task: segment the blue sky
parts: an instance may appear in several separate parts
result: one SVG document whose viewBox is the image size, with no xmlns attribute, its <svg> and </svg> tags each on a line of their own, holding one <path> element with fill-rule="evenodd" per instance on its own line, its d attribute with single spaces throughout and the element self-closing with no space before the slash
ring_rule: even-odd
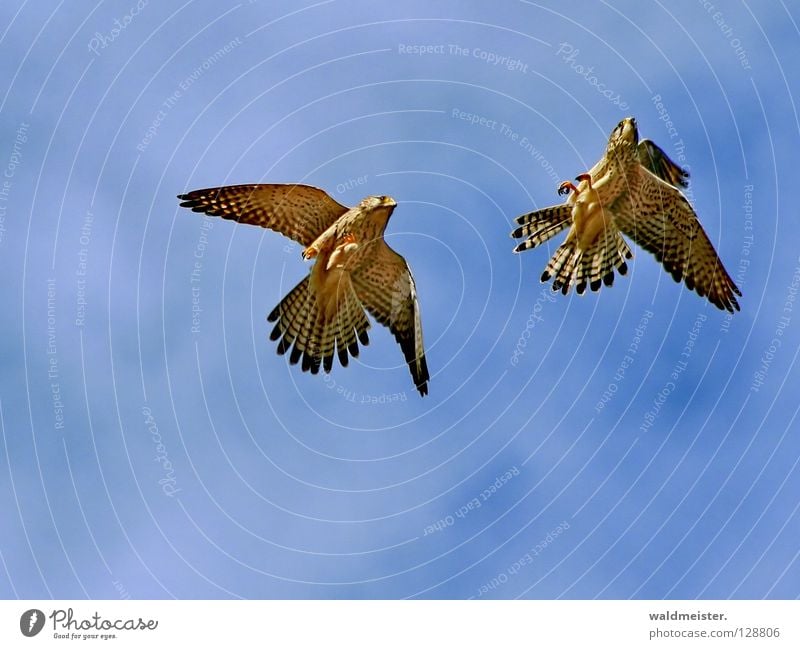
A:
<svg viewBox="0 0 800 649">
<path fill-rule="evenodd" d="M 0 258 L 3 274 L 0 482 L 0 594 L 6 598 L 739 598 L 796 598 L 800 581 L 800 438 L 798 434 L 799 225 L 790 206 L 800 127 L 795 97 L 800 13 L 790 5 L 633 2 L 551 2 L 245 2 L 227 7 L 204 0 L 183 4 L 125 1 L 78 7 L 52 2 L 2 4 Z M 398 202 L 386 238 L 408 260 L 417 281 L 431 380 L 429 397 L 419 399 L 393 337 L 376 324 L 358 363 L 324 377 L 304 375 L 276 354 L 265 315 L 308 270 L 297 245 L 273 232 L 204 218 L 178 208 L 176 194 L 205 186 L 259 182 L 309 182 L 350 205 L 371 194 L 391 194 Z M 630 274 L 596 295 L 553 295 L 538 279 L 554 246 L 514 256 L 509 232 L 515 215 L 558 202 L 556 187 L 595 164 L 614 125 L 627 114 L 636 116 L 640 131 L 691 170 L 690 197 L 711 240 L 743 293 L 741 312 L 729 317 L 671 280 L 648 253 L 636 248 Z"/>
</svg>

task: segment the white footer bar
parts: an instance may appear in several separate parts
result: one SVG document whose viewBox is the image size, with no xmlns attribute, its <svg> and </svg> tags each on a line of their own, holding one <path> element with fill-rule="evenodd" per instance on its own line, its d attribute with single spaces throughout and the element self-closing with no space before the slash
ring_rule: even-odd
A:
<svg viewBox="0 0 800 649">
<path fill-rule="evenodd" d="M 460 649 L 555 646 L 634 648 L 651 647 L 800 647 L 800 603 L 792 601 L 339 601 L 6 601 L 0 602 L 0 647 L 91 646 L 169 648 L 223 642 L 227 648 L 262 647 L 308 647 L 387 648 L 456 647 Z"/>
</svg>

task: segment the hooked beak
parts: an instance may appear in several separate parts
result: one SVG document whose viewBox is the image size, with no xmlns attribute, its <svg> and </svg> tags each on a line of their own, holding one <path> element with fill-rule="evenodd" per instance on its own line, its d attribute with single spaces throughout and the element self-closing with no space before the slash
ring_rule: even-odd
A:
<svg viewBox="0 0 800 649">
<path fill-rule="evenodd" d="M 625 121 L 622 132 L 623 138 L 632 140 L 637 142 L 638 138 L 638 131 L 635 117 L 628 117 Z"/>
</svg>

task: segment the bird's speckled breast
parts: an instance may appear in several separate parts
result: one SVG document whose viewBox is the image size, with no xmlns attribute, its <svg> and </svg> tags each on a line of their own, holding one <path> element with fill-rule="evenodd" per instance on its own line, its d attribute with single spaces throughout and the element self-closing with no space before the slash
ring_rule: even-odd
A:
<svg viewBox="0 0 800 649">
<path fill-rule="evenodd" d="M 358 212 L 342 219 L 337 228 L 337 240 L 348 234 L 352 235 L 358 247 L 348 256 L 346 268 L 351 271 L 358 267 L 364 260 L 369 258 L 375 245 L 383 238 L 383 234 L 386 224 L 386 220 L 380 221 L 368 212 Z"/>
</svg>

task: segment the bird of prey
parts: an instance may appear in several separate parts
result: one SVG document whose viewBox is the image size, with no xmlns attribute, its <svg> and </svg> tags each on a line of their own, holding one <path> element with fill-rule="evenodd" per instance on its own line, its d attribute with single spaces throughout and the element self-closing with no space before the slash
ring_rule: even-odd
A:
<svg viewBox="0 0 800 649">
<path fill-rule="evenodd" d="M 541 277 L 543 283 L 553 278 L 553 290 L 565 294 L 574 284 L 578 294 L 583 294 L 588 286 L 594 291 L 613 284 L 615 268 L 621 276 L 627 273 L 626 260 L 633 256 L 621 233 L 626 235 L 655 256 L 676 282 L 684 281 L 688 289 L 693 290 L 719 308 L 733 312 L 740 309 L 736 296 L 742 294 L 728 274 L 690 204 L 679 190 L 688 186 L 688 173 L 676 164 L 651 140 L 639 140 L 635 118 L 629 117 L 620 122 L 610 136 L 605 154 L 589 172 L 578 176 L 579 185 L 568 182 L 561 183 L 559 194 L 568 194 L 567 202 L 518 216 L 516 221 L 519 226 L 510 234 L 514 238 L 526 238 L 514 250 L 519 252 L 535 247 L 568 227 L 569 231 L 564 242 L 554 253 Z"/>
<path fill-rule="evenodd" d="M 331 371 L 335 353 L 343 367 L 348 365 L 348 355 L 358 357 L 360 343 L 367 346 L 370 325 L 365 309 L 380 323 L 388 327 L 401 347 L 416 387 L 421 395 L 427 395 L 429 377 L 423 343 L 420 312 L 414 280 L 405 259 L 386 244 L 382 235 L 397 202 L 388 196 L 368 196 L 352 209 L 341 205 L 321 189 L 301 184 L 250 184 L 203 189 L 180 195 L 181 205 L 194 211 L 272 229 L 300 243 L 304 248 L 302 255 L 305 260 L 315 260 L 310 272 L 268 315 L 268 321 L 276 323 L 269 339 L 278 341 L 277 352 L 282 355 L 288 352 L 291 365 L 301 362 L 302 370 L 317 374 L 321 366 L 326 373 Z"/>
</svg>

